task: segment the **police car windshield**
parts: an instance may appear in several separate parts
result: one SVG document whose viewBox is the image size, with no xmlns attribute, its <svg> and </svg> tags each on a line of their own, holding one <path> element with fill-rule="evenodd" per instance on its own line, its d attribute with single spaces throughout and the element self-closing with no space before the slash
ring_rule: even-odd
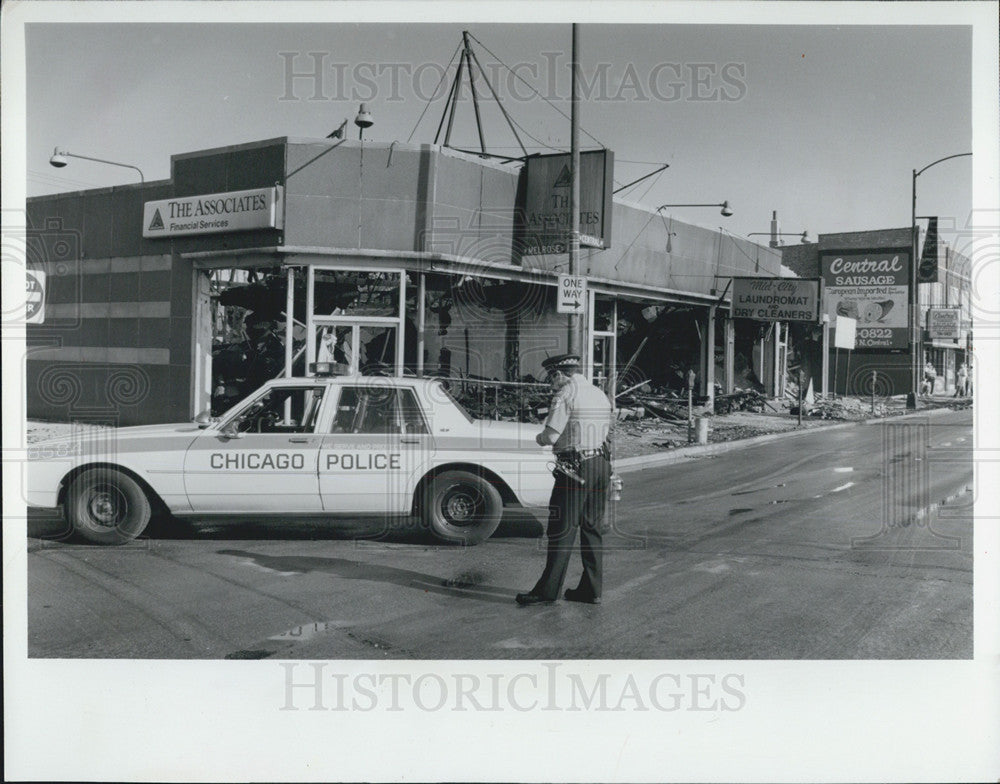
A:
<svg viewBox="0 0 1000 784">
<path fill-rule="evenodd" d="M 444 383 L 438 381 L 437 385 L 460 413 L 466 418 L 469 423 L 473 423 L 475 420 L 458 400 L 454 396 Z"/>
</svg>

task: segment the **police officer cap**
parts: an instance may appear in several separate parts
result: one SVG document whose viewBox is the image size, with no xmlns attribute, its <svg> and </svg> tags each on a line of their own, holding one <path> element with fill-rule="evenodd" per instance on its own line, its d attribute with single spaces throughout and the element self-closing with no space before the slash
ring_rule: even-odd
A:
<svg viewBox="0 0 1000 784">
<path fill-rule="evenodd" d="M 549 357 L 542 362 L 542 366 L 546 371 L 553 370 L 565 370 L 577 368 L 581 365 L 581 359 L 579 355 L 568 353 Z"/>
</svg>

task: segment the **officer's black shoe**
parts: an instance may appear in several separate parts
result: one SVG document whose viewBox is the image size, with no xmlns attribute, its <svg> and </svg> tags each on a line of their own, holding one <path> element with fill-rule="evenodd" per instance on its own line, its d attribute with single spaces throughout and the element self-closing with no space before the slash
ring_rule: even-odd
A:
<svg viewBox="0 0 1000 784">
<path fill-rule="evenodd" d="M 585 593 L 579 589 L 567 589 L 564 593 L 564 598 L 569 601 L 593 604 L 601 604 L 601 598 L 593 596 L 589 593 Z"/>
<path fill-rule="evenodd" d="M 516 597 L 516 604 L 523 606 L 527 606 L 541 604 L 551 604 L 555 601 L 532 593 L 519 593 Z"/>
</svg>

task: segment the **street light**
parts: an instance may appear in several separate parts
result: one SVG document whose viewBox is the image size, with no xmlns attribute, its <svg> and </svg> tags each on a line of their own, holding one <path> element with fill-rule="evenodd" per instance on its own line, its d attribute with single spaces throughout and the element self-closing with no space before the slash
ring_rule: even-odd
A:
<svg viewBox="0 0 1000 784">
<path fill-rule="evenodd" d="M 930 168 L 942 162 L 956 158 L 972 156 L 972 152 L 947 156 L 932 162 L 919 170 L 912 169 L 911 208 L 910 310 L 909 318 L 911 365 L 911 389 L 907 396 L 907 408 L 916 408 L 919 391 L 920 364 L 919 360 L 922 353 L 922 337 L 919 327 L 918 265 L 917 252 L 916 195 L 916 185 L 917 177 Z"/>
<path fill-rule="evenodd" d="M 139 167 L 132 165 L 76 154 L 70 152 L 62 148 L 56 147 L 53 154 L 50 158 L 50 165 L 56 168 L 60 168 L 65 167 L 68 163 L 67 158 L 75 158 L 133 169 L 139 173 L 140 180 L 144 185 L 144 175 Z"/>
<path fill-rule="evenodd" d="M 800 244 L 811 244 L 812 242 L 808 235 L 808 231 L 806 230 L 800 233 L 783 233 L 779 232 L 775 233 L 769 232 L 753 232 L 748 234 L 747 236 L 791 236 L 800 237 Z"/>
<path fill-rule="evenodd" d="M 658 212 L 666 208 L 687 207 L 721 207 L 721 215 L 725 217 L 731 216 L 734 214 L 727 200 L 721 203 L 707 203 L 685 204 L 665 204 L 658 207 L 656 211 Z"/>
<path fill-rule="evenodd" d="M 365 128 L 371 127 L 374 123 L 371 113 L 367 109 L 366 104 L 362 103 L 354 120 L 354 124 L 359 128 L 359 140 L 363 138 L 363 132 Z"/>
</svg>

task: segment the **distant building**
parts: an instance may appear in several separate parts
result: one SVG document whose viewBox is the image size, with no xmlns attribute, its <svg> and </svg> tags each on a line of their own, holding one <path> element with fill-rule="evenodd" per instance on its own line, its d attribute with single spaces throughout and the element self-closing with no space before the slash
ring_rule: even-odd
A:
<svg viewBox="0 0 1000 784">
<path fill-rule="evenodd" d="M 839 394 L 870 394 L 873 371 L 876 375 L 876 389 L 879 395 L 904 394 L 912 391 L 911 346 L 908 317 L 911 276 L 911 228 L 898 228 L 819 235 L 817 244 L 782 247 L 782 263 L 802 277 L 823 276 L 825 283 L 825 298 L 832 332 L 837 314 L 854 318 L 857 323 L 857 345 L 849 359 L 846 351 L 833 348 L 833 339 L 826 357 L 821 349 L 811 352 L 810 361 L 818 374 L 826 358 L 830 389 Z M 918 284 L 920 344 L 919 367 L 930 361 L 937 371 L 936 393 L 954 393 L 957 367 L 971 360 L 971 261 L 942 242 L 937 247 L 937 282 Z M 932 308 L 957 308 L 961 327 L 959 337 L 947 339 L 931 336 L 927 329 L 927 311 Z"/>
</svg>

